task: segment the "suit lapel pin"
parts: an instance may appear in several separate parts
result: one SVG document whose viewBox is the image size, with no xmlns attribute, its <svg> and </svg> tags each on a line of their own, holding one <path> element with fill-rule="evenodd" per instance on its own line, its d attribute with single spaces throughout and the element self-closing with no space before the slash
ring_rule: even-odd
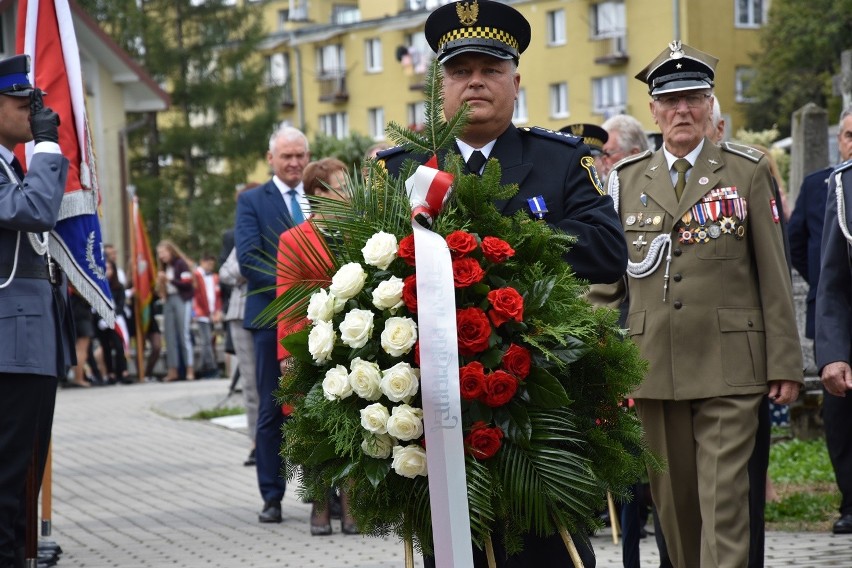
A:
<svg viewBox="0 0 852 568">
<path fill-rule="evenodd" d="M 706 185 L 709 183 L 709 179 L 706 177 L 701 177 L 698 181 L 700 185 Z"/>
<path fill-rule="evenodd" d="M 648 200 L 646 193 L 643 192 L 640 196 L 640 201 L 642 204 L 642 205 L 647 207 L 647 198 Z"/>
</svg>

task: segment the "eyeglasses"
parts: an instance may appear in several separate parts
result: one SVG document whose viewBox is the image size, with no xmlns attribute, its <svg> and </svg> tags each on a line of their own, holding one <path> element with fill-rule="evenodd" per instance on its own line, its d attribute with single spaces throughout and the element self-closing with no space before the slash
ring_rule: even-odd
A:
<svg viewBox="0 0 852 568">
<path fill-rule="evenodd" d="M 689 108 L 699 108 L 711 95 L 703 93 L 698 94 L 680 95 L 668 95 L 656 97 L 653 99 L 664 109 L 669 110 L 677 108 L 679 105 L 681 100 L 685 101 Z"/>
</svg>

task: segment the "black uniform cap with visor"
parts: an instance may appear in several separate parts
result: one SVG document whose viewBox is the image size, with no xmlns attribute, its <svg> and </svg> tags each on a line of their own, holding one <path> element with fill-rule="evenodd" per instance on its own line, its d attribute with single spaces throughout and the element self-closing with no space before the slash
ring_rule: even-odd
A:
<svg viewBox="0 0 852 568">
<path fill-rule="evenodd" d="M 30 59 L 29 55 L 16 55 L 0 61 L 0 94 L 4 95 L 20 97 L 29 97 L 35 89 L 30 82 L 28 74 L 30 70 Z"/>
<path fill-rule="evenodd" d="M 668 93 L 687 91 L 712 89 L 714 85 L 715 67 L 718 62 L 717 58 L 693 48 L 678 40 L 672 42 L 647 66 L 634 77 L 648 84 L 649 88 L 649 94 L 654 97 Z"/>
<path fill-rule="evenodd" d="M 608 133 L 601 127 L 597 125 L 586 123 L 578 123 L 563 127 L 558 131 L 582 138 L 584 143 L 590 148 L 592 156 L 599 156 L 603 154 L 603 147 L 608 140 Z"/>
<path fill-rule="evenodd" d="M 456 55 L 469 52 L 483 53 L 504 60 L 513 60 L 517 64 L 521 53 L 529 46 L 531 34 L 530 24 L 518 11 L 508 5 L 490 0 L 470 0 L 449 3 L 438 8 L 430 14 L 425 24 L 425 36 L 431 48 L 436 52 L 438 62 L 443 64 Z"/>
</svg>

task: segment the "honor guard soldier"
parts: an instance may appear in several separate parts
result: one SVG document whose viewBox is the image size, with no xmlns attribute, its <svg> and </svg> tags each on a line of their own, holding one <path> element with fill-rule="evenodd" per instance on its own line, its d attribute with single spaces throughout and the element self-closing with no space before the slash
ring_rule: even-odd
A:
<svg viewBox="0 0 852 568">
<path fill-rule="evenodd" d="M 431 13 L 425 25 L 425 36 L 442 67 L 443 77 L 444 112 L 447 117 L 453 116 L 464 102 L 468 104 L 470 113 L 464 132 L 456 141 L 456 150 L 467 163 L 468 172 L 480 174 L 487 159 L 494 158 L 501 164 L 501 184 L 518 184 L 520 190 L 511 199 L 497 203 L 497 207 L 507 216 L 522 210 L 578 238 L 565 258 L 578 276 L 592 282 L 613 282 L 623 275 L 626 263 L 626 250 L 618 221 L 595 170 L 594 159 L 580 137 L 536 127 L 516 128 L 511 122 L 520 82 L 517 69 L 520 56 L 530 43 L 530 25 L 520 13 L 509 5 L 488 0 L 447 3 Z M 412 158 L 424 164 L 429 155 L 410 155 L 401 148 L 394 148 L 377 154 L 390 172 L 396 175 L 405 159 Z"/>
<path fill-rule="evenodd" d="M 833 524 L 834 534 L 852 534 L 852 367 L 852 279 L 852 160 L 846 160 L 830 176 L 822 242 L 822 256 L 816 300 L 815 326 L 816 330 L 815 344 L 816 360 L 823 386 L 826 392 L 823 407 L 827 446 L 841 495 L 840 518 Z M 850 125 L 841 119 L 841 133 L 849 133 Z M 847 152 L 852 141 L 840 141 L 841 148 Z M 843 118 L 849 121 L 852 113 Z"/>
<path fill-rule="evenodd" d="M 74 332 L 67 314 L 67 288 L 63 277 L 50 259 L 47 250 L 47 234 L 56 224 L 65 188 L 68 162 L 61 154 L 58 142 L 59 116 L 42 104 L 42 92 L 31 85 L 29 78 L 29 56 L 17 55 L 0 62 L 0 338 L 0 519 L 0 567 L 24 566 L 25 526 L 34 526 L 36 519 L 25 519 L 25 499 L 28 474 L 40 485 L 48 451 L 58 377 L 64 376 L 73 359 Z M 16 147 L 31 140 L 35 143 L 29 168 L 26 174 L 13 153 Z"/>
<path fill-rule="evenodd" d="M 714 69 L 718 59 L 675 40 L 636 76 L 649 86 L 651 112 L 662 133 L 664 147 L 628 158 L 616 165 L 607 182 L 619 213 L 629 249 L 628 282 L 630 302 L 626 328 L 650 366 L 646 378 L 633 395 L 650 449 L 666 460 L 668 470 L 648 473 L 672 562 L 678 568 L 729 566 L 747 566 L 749 549 L 748 464 L 756 436 L 758 407 L 764 394 L 782 405 L 796 400 L 802 381 L 802 359 L 793 306 L 790 280 L 769 166 L 762 154 L 748 147 L 727 143 L 717 146 L 704 137 L 713 102 Z"/>
</svg>

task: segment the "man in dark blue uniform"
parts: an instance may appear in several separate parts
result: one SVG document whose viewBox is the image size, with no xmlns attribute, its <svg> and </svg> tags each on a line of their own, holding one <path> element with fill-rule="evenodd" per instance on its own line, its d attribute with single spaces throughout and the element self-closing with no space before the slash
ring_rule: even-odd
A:
<svg viewBox="0 0 852 568">
<path fill-rule="evenodd" d="M 510 6 L 487 0 L 475 2 L 454 2 L 438 8 L 429 17 L 425 26 L 425 35 L 443 68 L 444 114 L 451 118 L 463 103 L 467 103 L 471 110 L 465 131 L 457 141 L 457 150 L 468 165 L 469 172 L 481 173 L 487 158 L 496 158 L 500 162 L 503 184 L 519 184 L 518 194 L 496 205 L 507 216 L 523 210 L 576 237 L 577 241 L 565 257 L 578 276 L 592 283 L 608 283 L 620 279 L 626 268 L 627 254 L 622 232 L 610 197 L 606 195 L 599 181 L 589 149 L 580 138 L 536 127 L 518 129 L 511 122 L 520 82 L 517 66 L 519 57 L 530 42 L 530 26 L 523 16 Z M 404 160 L 410 157 L 425 163 L 429 156 L 410 155 L 398 147 L 378 154 L 391 173 L 398 173 Z M 539 206 L 529 200 L 540 197 L 544 207 L 534 211 Z M 467 5 L 479 8 L 474 12 L 461 9 Z"/>
<path fill-rule="evenodd" d="M 58 115 L 41 104 L 41 91 L 33 88 L 28 79 L 29 56 L 19 55 L 0 61 L 0 339 L 0 496 L 0 568 L 24 566 L 25 492 L 28 468 L 34 467 L 40 484 L 49 444 L 58 378 L 72 362 L 74 338 L 67 312 L 65 280 L 47 256 L 45 233 L 53 228 L 57 220 L 65 186 L 68 162 L 61 154 L 58 143 Z M 25 176 L 13 152 L 16 145 L 35 140 L 31 163 Z"/>
<path fill-rule="evenodd" d="M 619 279 L 625 272 L 627 260 L 626 243 L 610 197 L 602 190 L 589 149 L 580 138 L 535 127 L 518 129 L 511 122 L 520 82 L 517 66 L 519 57 L 530 42 L 530 25 L 521 14 L 508 5 L 487 0 L 447 3 L 433 12 L 425 23 L 425 35 L 443 69 L 444 112 L 447 117 L 453 116 L 464 102 L 470 107 L 468 122 L 454 149 L 465 159 L 469 173 L 481 173 L 487 158 L 496 158 L 501 165 L 503 184 L 519 184 L 518 194 L 495 205 L 507 216 L 523 210 L 578 239 L 565 258 L 578 277 L 593 283 L 608 283 Z M 544 538 L 528 533 L 524 539 L 524 552 L 507 557 L 498 537 L 494 539 L 498 567 L 509 568 L 555 566 L 572 566 L 571 559 L 559 535 Z M 409 157 L 424 163 L 429 156 L 410 155 L 398 147 L 377 154 L 391 173 L 398 174 L 404 161 Z M 595 560 L 591 545 L 584 536 L 575 534 L 574 538 L 586 568 L 594 566 Z M 484 552 L 474 549 L 475 566 L 487 566 Z M 426 566 L 434 565 L 432 559 L 426 558 Z"/>
<path fill-rule="evenodd" d="M 852 391 L 852 371 L 849 366 L 852 355 L 852 308 L 852 285 L 850 281 L 850 263 L 852 259 L 852 222 L 852 110 L 849 106 L 841 115 L 838 142 L 841 159 L 845 160 L 828 178 L 829 186 L 812 197 L 814 204 L 802 205 L 806 212 L 817 206 L 820 196 L 825 210 L 824 223 L 819 224 L 808 215 L 808 231 L 820 230 L 822 236 L 811 234 L 808 244 L 808 274 L 802 273 L 811 287 L 808 296 L 808 328 L 815 339 L 815 355 L 824 389 L 822 413 L 827 447 L 841 495 L 840 518 L 833 524 L 834 534 L 852 534 Z M 793 263 L 801 273 L 797 262 L 798 250 L 793 246 Z M 794 215 L 799 211 L 800 202 L 806 198 L 804 185 Z M 812 316 L 812 292 L 816 289 L 814 316 Z M 791 245 L 794 244 L 793 221 L 791 217 Z"/>
</svg>

